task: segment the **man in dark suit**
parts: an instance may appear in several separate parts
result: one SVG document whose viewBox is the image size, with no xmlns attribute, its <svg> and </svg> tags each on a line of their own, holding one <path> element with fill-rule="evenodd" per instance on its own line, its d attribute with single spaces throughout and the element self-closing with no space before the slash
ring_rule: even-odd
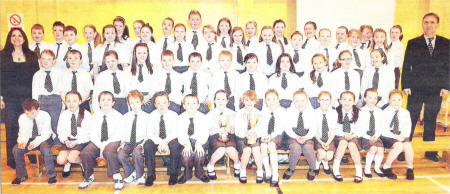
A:
<svg viewBox="0 0 450 194">
<path fill-rule="evenodd" d="M 402 86 L 406 95 L 409 95 L 407 107 L 411 115 L 412 126 L 410 140 L 411 141 L 413 137 L 415 127 L 419 117 L 422 106 L 425 103 L 423 142 L 435 141 L 436 118 L 441 106 L 442 98 L 449 90 L 449 39 L 436 35 L 436 30 L 439 26 L 439 18 L 437 14 L 433 13 L 428 13 L 423 17 L 422 26 L 424 34 L 420 36 L 408 41 L 403 65 L 402 80 Z M 426 152 L 425 157 L 430 160 L 437 162 L 439 159 L 437 152 Z"/>
</svg>

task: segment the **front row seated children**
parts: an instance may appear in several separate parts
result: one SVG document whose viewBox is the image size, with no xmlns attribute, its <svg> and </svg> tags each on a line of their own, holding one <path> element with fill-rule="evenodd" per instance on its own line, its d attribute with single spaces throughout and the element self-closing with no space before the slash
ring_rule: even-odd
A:
<svg viewBox="0 0 450 194">
<path fill-rule="evenodd" d="M 246 167 L 249 161 L 252 154 L 257 168 L 256 175 L 256 183 L 259 184 L 263 182 L 263 176 L 262 161 L 260 147 L 260 137 L 256 127 L 261 119 L 261 112 L 257 108 L 259 101 L 256 94 L 254 90 L 247 90 L 243 95 L 240 101 L 244 106 L 243 108 L 237 111 L 235 119 L 236 119 L 235 130 L 237 148 L 241 155 L 241 169 L 239 179 L 240 182 L 244 184 L 247 183 Z"/>
<path fill-rule="evenodd" d="M 315 109 L 315 116 L 316 120 L 315 124 L 316 130 L 316 137 L 315 147 L 317 151 L 317 159 L 315 167 L 315 174 L 318 175 L 319 173 L 320 164 L 322 164 L 326 174 L 332 174 L 328 163 L 333 157 L 335 150 L 334 138 L 336 133 L 336 129 L 337 119 L 338 116 L 336 111 L 331 108 L 331 102 L 332 97 L 330 93 L 326 91 L 323 91 L 319 93 L 317 100 L 320 108 Z"/>
<path fill-rule="evenodd" d="M 160 153 L 169 153 L 170 157 L 170 161 L 168 167 L 168 171 L 170 175 L 169 181 L 169 185 L 176 185 L 178 176 L 177 170 L 180 154 L 180 145 L 177 138 L 178 128 L 177 122 L 178 120 L 178 114 L 169 108 L 170 104 L 169 96 L 165 91 L 155 92 L 153 99 L 156 110 L 151 113 L 148 120 L 149 126 L 147 129 L 147 140 L 144 145 L 144 151 L 145 159 L 148 171 L 147 178 L 145 182 L 145 186 L 152 186 L 155 179 L 156 179 L 155 170 L 155 155 L 157 151 Z M 170 52 L 169 50 L 164 52 Z"/>
<path fill-rule="evenodd" d="M 142 107 L 144 102 L 144 98 L 143 94 L 136 90 L 132 90 L 129 94 L 127 98 L 129 104 L 131 108 L 131 110 L 123 116 L 124 121 L 124 127 L 122 130 L 121 141 L 120 146 L 117 150 L 118 158 L 120 162 L 124 169 L 124 173 L 126 178 L 124 180 L 125 183 L 130 183 L 137 179 L 139 185 L 145 184 L 144 167 L 144 157 L 143 153 L 144 145 L 147 135 L 147 123 L 148 113 L 144 112 L 141 107 Z M 131 164 L 129 157 L 131 153 L 134 164 L 135 165 Z"/>
<path fill-rule="evenodd" d="M 235 112 L 231 110 L 226 107 L 228 103 L 228 93 L 224 90 L 218 90 L 215 94 L 214 102 L 215 108 L 210 111 L 207 115 L 208 119 L 212 122 L 212 126 L 209 132 L 210 138 L 209 138 L 211 149 L 213 153 L 209 162 L 207 165 L 208 175 L 211 180 L 216 180 L 217 178 L 216 174 L 214 170 L 214 166 L 218 160 L 219 160 L 226 154 L 233 160 L 234 164 L 234 176 L 238 177 L 240 172 L 241 166 L 237 150 L 236 149 L 236 144 L 234 132 L 234 126 Z"/>
<path fill-rule="evenodd" d="M 405 152 L 405 159 L 407 164 L 407 168 L 406 179 L 410 180 L 414 180 L 413 164 L 414 152 L 410 141 L 408 137 L 410 136 L 411 124 L 410 114 L 409 111 L 401 107 L 402 106 L 403 92 L 398 90 L 392 90 L 389 95 L 389 105 L 383 112 L 385 122 L 384 129 L 380 137 L 386 149 L 392 149 L 389 153 L 382 170 L 385 175 L 390 179 L 396 179 L 397 177 L 393 172 L 391 166 L 392 163 L 397 157 L 401 152 Z"/>
<path fill-rule="evenodd" d="M 362 171 L 360 155 L 358 148 L 359 144 L 359 140 L 358 137 L 360 128 L 357 124 L 359 116 L 359 109 L 354 105 L 356 104 L 355 100 L 356 100 L 355 96 L 352 92 L 348 91 L 343 91 L 340 96 L 340 105 L 336 109 L 338 116 L 337 124 L 336 129 L 335 144 L 338 145 L 336 150 L 335 157 L 333 163 L 333 172 L 332 174 L 334 179 L 339 182 L 341 182 L 344 180 L 340 174 L 340 165 L 341 161 L 346 149 L 348 148 L 353 161 L 355 164 L 355 168 L 356 174 L 354 180 L 355 183 L 361 183 L 363 179 L 362 178 Z"/>
<path fill-rule="evenodd" d="M 262 112 L 261 125 L 259 125 L 260 129 L 258 129 L 261 134 L 261 152 L 263 165 L 265 170 L 265 174 L 264 181 L 268 183 L 270 182 L 270 187 L 278 187 L 279 176 L 278 171 L 278 159 L 277 148 L 280 147 L 283 137 L 284 130 L 286 125 L 286 110 L 280 106 L 278 94 L 275 90 L 271 89 L 266 92 L 265 99 L 266 106 Z M 270 167 L 271 164 L 272 170 Z"/>
<path fill-rule="evenodd" d="M 293 94 L 293 103 L 291 107 L 286 111 L 288 112 L 287 119 L 287 126 L 286 130 L 287 138 L 287 143 L 289 147 L 290 154 L 289 157 L 289 168 L 284 172 L 283 179 L 287 180 L 292 176 L 294 172 L 301 155 L 302 154 L 305 156 L 309 166 L 309 170 L 307 174 L 307 180 L 314 180 L 315 176 L 314 170 L 315 168 L 316 156 L 314 153 L 314 137 L 316 133 L 314 110 L 309 104 L 309 100 L 307 94 L 303 90 L 299 90 Z"/>
<path fill-rule="evenodd" d="M 94 176 L 93 171 L 98 162 L 101 164 L 106 158 L 107 164 L 107 173 L 108 177 L 113 176 L 115 190 L 121 190 L 124 185 L 120 171 L 120 163 L 118 159 L 117 151 L 119 147 L 123 128 L 123 115 L 114 109 L 113 108 L 115 102 L 113 94 L 108 91 L 103 91 L 98 96 L 98 102 L 101 109 L 93 114 L 92 121 L 90 127 L 90 138 L 91 142 L 82 150 L 80 155 L 84 172 L 84 181 L 78 186 L 81 190 L 86 189 L 90 184 L 94 182 Z"/>
<path fill-rule="evenodd" d="M 57 130 L 59 139 L 63 144 L 63 148 L 59 152 L 57 159 L 57 163 L 60 165 L 64 165 L 62 176 L 64 178 L 70 176 L 70 170 L 71 164 L 81 164 L 80 153 L 89 142 L 89 128 L 91 121 L 91 116 L 90 112 L 86 110 L 81 106 L 82 98 L 78 92 L 74 91 L 69 91 L 65 96 L 65 104 L 68 110 L 64 110 L 59 117 Z"/>
<path fill-rule="evenodd" d="M 380 169 L 381 164 L 384 157 L 384 149 L 383 144 L 380 138 L 379 138 L 383 130 L 383 112 L 380 108 L 376 106 L 378 99 L 378 92 L 374 89 L 367 89 L 364 94 L 364 100 L 366 104 L 360 111 L 360 115 L 358 121 L 358 125 L 360 128 L 360 141 L 361 149 L 367 150 L 366 158 L 365 163 L 366 161 L 364 172 L 365 177 L 372 178 L 371 167 L 373 160 L 374 162 L 374 170 L 376 174 L 380 177 L 386 177 Z"/>
<path fill-rule="evenodd" d="M 16 178 L 12 181 L 11 185 L 18 185 L 27 180 L 28 178 L 24 155 L 30 151 L 39 150 L 44 158 L 47 176 L 49 178 L 48 183 L 52 184 L 56 183 L 56 175 L 51 146 L 52 141 L 51 138 L 52 133 L 51 126 L 51 120 L 50 116 L 47 112 L 40 110 L 38 101 L 34 99 L 28 99 L 24 101 L 23 106 L 24 113 L 20 115 L 18 120 L 19 126 L 19 130 L 17 142 L 19 142 L 13 148 L 13 152 L 16 165 Z"/>
<path fill-rule="evenodd" d="M 211 126 L 210 122 L 204 114 L 198 111 L 199 107 L 199 100 L 195 95 L 189 94 L 184 97 L 183 106 L 186 111 L 180 115 L 179 122 L 179 127 L 182 131 L 178 133 L 178 140 L 182 147 L 182 160 L 184 168 L 184 174 L 179 178 L 178 183 L 183 184 L 192 178 L 192 169 L 195 164 L 195 176 L 203 182 L 209 182 L 209 177 L 205 175 L 203 168 L 205 157 L 206 151 L 208 146 L 207 143 L 209 135 L 209 130 Z"/>
</svg>

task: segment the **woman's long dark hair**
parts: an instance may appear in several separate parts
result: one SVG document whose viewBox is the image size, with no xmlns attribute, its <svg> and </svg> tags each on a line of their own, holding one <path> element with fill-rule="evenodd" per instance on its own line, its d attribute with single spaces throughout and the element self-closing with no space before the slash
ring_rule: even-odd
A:
<svg viewBox="0 0 450 194">
<path fill-rule="evenodd" d="M 11 42 L 11 37 L 13 32 L 15 31 L 19 31 L 23 37 L 24 41 L 22 45 L 22 51 L 25 57 L 27 62 L 30 64 L 38 64 L 38 58 L 37 58 L 35 53 L 29 49 L 28 40 L 28 39 L 24 31 L 20 28 L 12 28 L 9 32 L 3 49 L 1 52 L 1 58 L 8 59 L 10 59 L 11 62 L 12 60 L 12 53 L 14 50 L 14 46 Z M 4 61 L 3 59 L 1 60 Z"/>
<path fill-rule="evenodd" d="M 131 67 L 131 72 L 133 76 L 136 75 L 137 67 L 136 68 L 137 63 L 136 50 L 136 48 L 141 46 L 146 48 L 148 54 L 145 62 L 146 64 L 147 69 L 148 69 L 150 74 L 153 74 L 153 64 L 151 64 L 150 59 L 150 54 L 149 49 L 146 43 L 140 43 L 136 44 L 133 50 L 133 53 Z"/>
</svg>

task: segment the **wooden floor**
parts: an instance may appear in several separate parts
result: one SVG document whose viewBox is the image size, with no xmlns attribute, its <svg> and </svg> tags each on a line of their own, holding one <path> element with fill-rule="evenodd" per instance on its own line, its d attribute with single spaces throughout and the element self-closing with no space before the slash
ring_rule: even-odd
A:
<svg viewBox="0 0 450 194">
<path fill-rule="evenodd" d="M 396 161 L 394 164 L 394 172 L 399 176 L 398 180 L 394 181 L 383 178 L 379 178 L 374 174 L 374 178 L 370 179 L 364 178 L 363 184 L 353 184 L 354 168 L 350 165 L 343 165 L 341 173 L 346 181 L 339 183 L 335 182 L 330 175 L 325 175 L 321 170 L 321 174 L 312 182 L 305 180 L 306 170 L 296 170 L 292 178 L 286 181 L 282 180 L 279 188 L 272 188 L 267 184 L 255 184 L 255 170 L 251 169 L 247 170 L 249 179 L 249 183 L 243 185 L 230 175 L 226 175 L 225 171 L 217 171 L 218 176 L 218 180 L 205 184 L 201 183 L 198 179 L 194 178 L 184 185 L 167 186 L 168 177 L 165 172 L 158 172 L 156 181 L 154 186 L 150 187 L 141 186 L 134 184 L 126 185 L 121 193 L 132 193 L 132 194 L 148 192 L 155 193 L 212 193 L 216 194 L 225 193 L 238 193 L 242 194 L 261 193 L 282 193 L 286 194 L 293 193 L 392 193 L 450 193 L 450 172 L 442 162 L 438 163 L 432 162 L 423 158 L 423 152 L 416 153 L 414 162 L 416 179 L 412 182 L 405 179 L 406 170 L 403 163 Z M 36 177 L 35 167 L 31 165 L 27 166 L 30 179 L 19 186 L 13 186 L 9 183 L 15 178 L 15 171 L 6 166 L 5 154 L 5 143 L 1 142 L 1 193 L 25 194 L 30 193 L 58 194 L 65 193 L 110 193 L 114 192 L 112 178 L 107 177 L 105 172 L 95 173 L 96 182 L 84 191 L 79 191 L 77 188 L 82 179 L 80 172 L 73 172 L 69 178 L 63 178 L 58 173 L 58 183 L 49 187 L 47 183 L 47 177 Z M 438 128 L 438 136 L 450 136 L 449 132 L 444 133 L 442 128 Z M 157 165 L 161 165 L 161 161 L 157 161 Z M 282 175 L 284 170 L 278 171 Z M 421 129 L 417 130 L 420 135 Z M 284 165 L 279 168 L 286 168 Z M 450 148 L 450 141 L 448 145 Z"/>
</svg>

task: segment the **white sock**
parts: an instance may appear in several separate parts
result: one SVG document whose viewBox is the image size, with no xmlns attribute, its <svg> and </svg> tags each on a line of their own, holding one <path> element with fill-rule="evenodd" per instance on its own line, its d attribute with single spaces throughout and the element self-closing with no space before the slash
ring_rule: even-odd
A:
<svg viewBox="0 0 450 194">
<path fill-rule="evenodd" d="M 272 175 L 272 180 L 278 180 L 278 175 L 279 177 L 278 170 L 278 166 L 277 153 L 272 153 L 268 156 L 270 157 L 270 161 L 272 166 L 272 171 L 273 177 Z"/>
<path fill-rule="evenodd" d="M 373 160 L 375 156 L 374 154 L 368 153 L 366 155 L 365 171 L 365 173 L 369 174 L 371 171 L 371 165 Z"/>
<path fill-rule="evenodd" d="M 386 169 L 391 168 L 391 165 L 389 165 L 386 163 L 383 165 L 383 169 Z"/>
<path fill-rule="evenodd" d="M 113 179 L 116 180 L 122 180 L 122 177 L 120 173 L 115 173 L 117 174 L 113 174 Z"/>
<path fill-rule="evenodd" d="M 246 177 L 246 169 L 245 168 L 241 170 L 240 173 L 240 177 L 243 178 L 241 177 Z"/>
<path fill-rule="evenodd" d="M 384 155 L 375 155 L 375 157 L 374 162 L 375 160 L 374 168 L 375 172 L 381 173 L 380 167 L 383 159 L 384 157 Z"/>
<path fill-rule="evenodd" d="M 328 162 L 327 162 L 323 160 L 321 162 L 323 165 L 324 169 L 329 169 L 330 168 Z"/>
<path fill-rule="evenodd" d="M 362 178 L 362 165 L 360 164 L 355 164 L 356 176 L 358 176 Z"/>
<path fill-rule="evenodd" d="M 316 161 L 315 170 L 319 170 L 320 166 L 320 163 L 317 159 Z"/>
<path fill-rule="evenodd" d="M 236 162 L 234 165 L 234 169 L 241 169 L 241 165 L 240 161 Z"/>
<path fill-rule="evenodd" d="M 213 172 L 214 170 L 214 166 L 213 165 L 207 164 L 207 171 L 209 172 Z"/>
<path fill-rule="evenodd" d="M 264 156 L 263 159 L 263 163 L 264 169 L 266 173 L 266 177 L 270 177 L 271 175 L 271 171 L 270 167 L 269 158 L 268 156 Z"/>
<path fill-rule="evenodd" d="M 333 174 L 336 175 L 340 175 L 340 161 L 339 161 L 336 159 L 334 159 L 333 164 Z"/>
<path fill-rule="evenodd" d="M 64 167 L 63 172 L 69 172 L 71 167 L 71 162 L 70 164 L 69 162 L 65 164 Z"/>
<path fill-rule="evenodd" d="M 264 171 L 262 170 L 257 170 L 256 173 L 257 177 L 263 177 L 263 175 Z"/>
</svg>

